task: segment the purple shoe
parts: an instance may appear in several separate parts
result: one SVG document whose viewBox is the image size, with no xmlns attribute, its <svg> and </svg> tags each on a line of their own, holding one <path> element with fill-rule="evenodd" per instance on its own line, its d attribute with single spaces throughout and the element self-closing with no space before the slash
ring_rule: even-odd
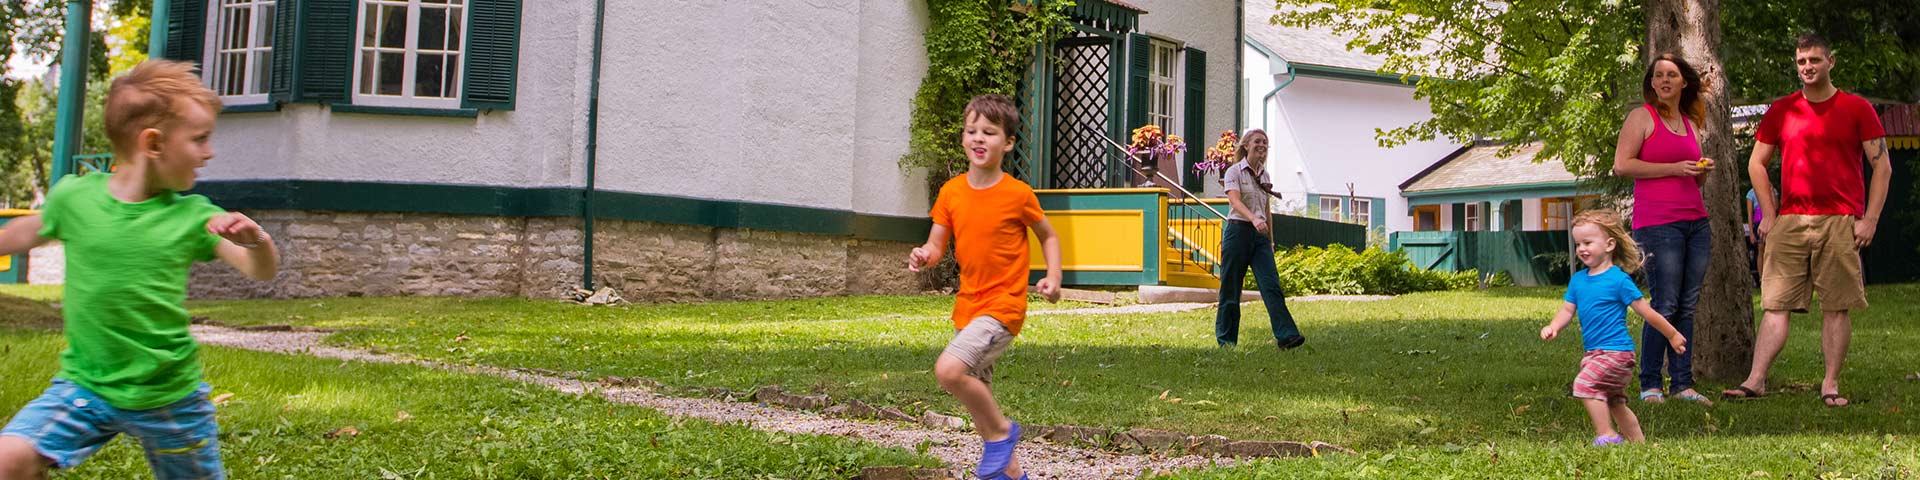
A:
<svg viewBox="0 0 1920 480">
<path fill-rule="evenodd" d="M 1616 435 L 1608 435 L 1606 436 L 1597 436 L 1593 441 L 1592 446 L 1597 447 L 1601 447 L 1624 443 L 1623 437 Z"/>
</svg>

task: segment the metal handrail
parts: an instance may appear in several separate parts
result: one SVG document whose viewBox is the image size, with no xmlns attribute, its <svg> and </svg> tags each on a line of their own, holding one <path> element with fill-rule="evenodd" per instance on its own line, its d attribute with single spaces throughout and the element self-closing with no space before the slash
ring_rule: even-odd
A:
<svg viewBox="0 0 1920 480">
<path fill-rule="evenodd" d="M 1120 163 L 1125 167 L 1143 177 L 1148 177 L 1147 173 L 1141 169 L 1134 166 L 1132 160 L 1132 155 L 1126 152 L 1125 147 L 1107 136 L 1098 129 L 1084 122 L 1081 126 L 1096 134 L 1095 137 L 1102 140 L 1116 151 L 1121 153 L 1123 158 L 1129 159 Z M 1178 182 L 1166 176 L 1157 170 L 1151 175 L 1160 179 L 1163 185 L 1169 186 L 1178 191 L 1186 198 L 1201 198 L 1180 186 Z M 1206 211 L 1222 221 L 1227 221 L 1227 216 L 1202 205 L 1201 209 Z"/>
</svg>

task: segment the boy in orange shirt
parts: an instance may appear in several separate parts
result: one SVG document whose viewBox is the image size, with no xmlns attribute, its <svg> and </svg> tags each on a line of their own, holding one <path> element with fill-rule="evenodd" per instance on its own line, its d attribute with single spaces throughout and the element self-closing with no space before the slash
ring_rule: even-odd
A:
<svg viewBox="0 0 1920 480">
<path fill-rule="evenodd" d="M 952 316 L 957 332 L 933 368 L 941 386 L 966 407 L 983 442 L 983 457 L 974 474 L 983 480 L 1027 478 L 1013 454 L 1021 434 L 1019 425 L 1003 415 L 988 388 L 994 364 L 1022 328 L 1027 305 L 1027 280 L 1030 262 L 1027 231 L 1030 227 L 1041 243 L 1047 266 L 1046 276 L 1037 282 L 1036 290 L 1052 303 L 1060 299 L 1061 251 L 1058 236 L 1045 217 L 1031 186 L 1002 172 L 1003 156 L 1014 148 L 1012 132 L 1019 130 L 1018 107 L 1005 95 L 991 94 L 976 96 L 966 107 L 962 143 L 968 154 L 968 173 L 948 181 L 940 190 L 931 214 L 934 223 L 927 242 L 910 253 L 909 269 L 916 272 L 940 261 L 950 235 L 954 238 L 956 260 L 960 267 L 961 284 Z"/>
</svg>

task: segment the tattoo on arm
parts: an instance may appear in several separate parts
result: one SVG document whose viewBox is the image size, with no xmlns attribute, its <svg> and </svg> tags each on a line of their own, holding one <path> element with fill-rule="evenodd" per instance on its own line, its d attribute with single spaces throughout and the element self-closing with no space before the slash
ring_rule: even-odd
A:
<svg viewBox="0 0 1920 480">
<path fill-rule="evenodd" d="M 1870 141 L 1874 144 L 1870 147 L 1869 160 L 1877 161 L 1890 160 L 1890 152 L 1885 138 L 1881 138 Z"/>
</svg>

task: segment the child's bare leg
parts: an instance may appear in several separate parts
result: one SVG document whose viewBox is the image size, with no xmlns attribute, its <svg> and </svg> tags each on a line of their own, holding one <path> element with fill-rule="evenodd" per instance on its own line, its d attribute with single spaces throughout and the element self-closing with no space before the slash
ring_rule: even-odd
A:
<svg viewBox="0 0 1920 480">
<path fill-rule="evenodd" d="M 1588 399 L 1582 398 L 1581 402 L 1586 408 L 1595 427 L 1597 436 L 1615 436 L 1619 434 L 1614 427 L 1610 410 L 1607 402 L 1603 400 Z"/>
<path fill-rule="evenodd" d="M 968 374 L 970 366 L 958 358 L 943 353 L 936 362 L 934 370 L 942 388 L 952 395 L 966 407 L 973 421 L 976 431 L 985 442 L 1005 440 L 1010 434 L 1011 424 L 998 407 L 987 384 Z M 1017 453 L 1004 471 L 1009 478 L 1020 478 L 1022 472 Z"/>
<path fill-rule="evenodd" d="M 1624 402 L 1610 404 L 1610 411 L 1612 420 L 1624 440 L 1631 442 L 1641 442 L 1645 440 L 1636 416 Z"/>
<path fill-rule="evenodd" d="M 49 464 L 48 460 L 39 454 L 26 439 L 20 437 L 8 435 L 0 435 L 0 479 L 14 480 L 39 479 L 45 478 Z"/>
</svg>

